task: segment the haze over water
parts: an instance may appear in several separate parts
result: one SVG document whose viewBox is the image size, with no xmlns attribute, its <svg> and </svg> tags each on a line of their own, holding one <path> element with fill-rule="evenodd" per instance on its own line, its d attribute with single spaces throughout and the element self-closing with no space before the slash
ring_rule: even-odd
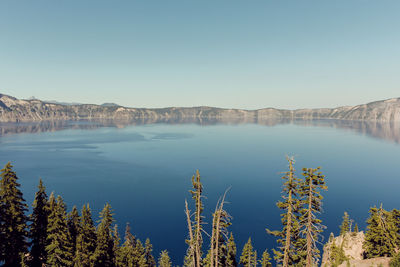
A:
<svg viewBox="0 0 400 267">
<path fill-rule="evenodd" d="M 183 124 L 147 124 L 141 125 L 109 124 L 81 122 L 65 122 L 49 127 L 33 124 L 0 124 L 0 165 L 11 160 L 20 179 L 24 196 L 30 206 L 40 177 L 44 180 L 48 194 L 53 191 L 64 198 L 70 210 L 74 204 L 79 208 L 87 202 L 91 205 L 95 221 L 105 202 L 109 202 L 114 209 L 116 220 L 122 235 L 126 222 L 130 222 L 134 234 L 143 241 L 148 236 L 155 247 L 155 256 L 163 249 L 168 249 L 175 265 L 181 265 L 187 247 L 185 241 L 187 228 L 184 212 L 184 200 L 188 199 L 190 205 L 191 176 L 199 169 L 204 186 L 206 222 L 211 222 L 211 214 L 219 197 L 231 186 L 227 199 L 230 203 L 226 207 L 233 217 L 231 230 L 234 234 L 239 253 L 250 235 L 260 255 L 265 248 L 276 247 L 275 239 L 266 234 L 265 228 L 280 229 L 279 211 L 274 204 L 280 199 L 282 172 L 287 170 L 286 154 L 295 156 L 297 173 L 300 177 L 302 167 L 321 167 L 329 189 L 323 193 L 324 213 L 320 216 L 327 228 L 323 234 L 327 237 L 331 231 L 337 234 L 343 211 L 347 211 L 363 230 L 369 207 L 383 203 L 386 209 L 398 208 L 400 204 L 398 193 L 400 186 L 399 142 L 400 129 L 389 125 L 373 125 L 357 122 L 320 122 L 316 121 L 266 125 L 244 124 L 217 124 L 213 125 Z M 208 249 L 207 237 L 203 248 Z"/>
</svg>

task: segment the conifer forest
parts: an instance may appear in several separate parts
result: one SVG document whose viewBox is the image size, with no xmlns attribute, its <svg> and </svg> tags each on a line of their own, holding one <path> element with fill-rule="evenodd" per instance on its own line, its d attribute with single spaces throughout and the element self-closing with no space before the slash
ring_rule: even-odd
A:
<svg viewBox="0 0 400 267">
<path fill-rule="evenodd" d="M 218 200 L 211 218 L 205 218 L 203 201 L 205 194 L 199 170 L 192 176 L 192 187 L 189 191 L 189 199 L 182 203 L 185 213 L 182 218 L 187 224 L 187 234 L 186 238 L 187 250 L 183 262 L 172 262 L 167 250 L 162 250 L 159 255 L 154 255 L 151 240 L 140 241 L 132 232 L 129 223 L 125 227 L 124 235 L 120 236 L 118 227 L 113 217 L 113 209 L 107 202 L 97 218 L 92 212 L 88 203 L 79 209 L 74 205 L 67 213 L 67 207 L 61 196 L 46 192 L 45 184 L 39 180 L 31 212 L 21 192 L 17 174 L 13 170 L 11 163 L 7 163 L 1 171 L 0 198 L 0 265 L 5 266 L 42 266 L 111 267 L 158 266 L 162 267 L 179 266 L 195 267 L 270 266 L 322 266 L 322 247 L 328 252 L 327 260 L 323 266 L 350 266 L 348 257 L 343 246 L 337 245 L 334 238 L 345 238 L 357 235 L 360 231 L 357 223 L 353 221 L 348 213 L 344 212 L 342 224 L 338 228 L 339 237 L 332 235 L 324 246 L 321 232 L 326 228 L 320 218 L 324 193 L 328 188 L 321 168 L 302 168 L 300 175 L 296 172 L 294 159 L 287 156 L 288 168 L 282 175 L 282 195 L 275 205 L 281 212 L 281 229 L 267 229 L 259 235 L 270 235 L 276 238 L 276 246 L 269 248 L 254 248 L 250 236 L 243 248 L 238 248 L 235 243 L 234 233 L 230 232 L 231 216 L 226 208 L 226 199 L 229 189 Z M 390 257 L 390 266 L 400 266 L 400 211 L 395 209 L 388 211 L 381 204 L 370 208 L 363 243 L 364 259 L 372 259 L 382 257 Z M 204 226 L 207 222 L 211 227 L 211 233 L 206 233 Z"/>
</svg>

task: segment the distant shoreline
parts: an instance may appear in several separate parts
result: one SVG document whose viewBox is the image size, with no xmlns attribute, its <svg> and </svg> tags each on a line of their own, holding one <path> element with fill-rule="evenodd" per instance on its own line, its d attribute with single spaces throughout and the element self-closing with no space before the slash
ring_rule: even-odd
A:
<svg viewBox="0 0 400 267">
<path fill-rule="evenodd" d="M 35 99 L 29 100 L 22 100 L 6 95 L 0 94 L 0 122 L 30 122 L 62 120 L 100 120 L 105 119 L 110 120 L 134 120 L 167 121 L 191 119 L 208 120 L 215 120 L 221 122 L 225 122 L 229 120 L 239 120 L 246 123 L 262 123 L 264 121 L 276 119 L 301 120 L 316 120 L 326 119 L 360 121 L 395 122 L 400 122 L 400 98 L 396 98 L 368 103 L 362 105 L 333 108 L 304 109 L 288 110 L 283 109 L 267 108 L 254 110 L 232 109 L 228 109 L 204 106 L 200 107 L 180 107 L 158 108 L 130 108 L 119 106 L 114 104 L 102 105 L 87 104 L 71 105 L 67 105 L 47 102 Z"/>
</svg>

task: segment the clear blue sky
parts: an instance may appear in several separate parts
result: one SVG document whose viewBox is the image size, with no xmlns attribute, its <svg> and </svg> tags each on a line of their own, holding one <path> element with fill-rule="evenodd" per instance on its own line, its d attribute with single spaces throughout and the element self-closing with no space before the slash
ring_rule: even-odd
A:
<svg viewBox="0 0 400 267">
<path fill-rule="evenodd" d="M 23 98 L 34 96 L 41 99 L 90 103 L 115 102 L 122 105 L 140 107 L 189 106 L 203 105 L 252 109 L 266 107 L 290 108 L 313 107 L 330 107 L 363 103 L 376 100 L 400 96 L 400 1 L 372 0 L 299 1 L 273 0 L 197 0 L 157 0 L 103 1 L 99 0 L 29 1 L 1 0 L 0 5 L 0 92 Z"/>
</svg>

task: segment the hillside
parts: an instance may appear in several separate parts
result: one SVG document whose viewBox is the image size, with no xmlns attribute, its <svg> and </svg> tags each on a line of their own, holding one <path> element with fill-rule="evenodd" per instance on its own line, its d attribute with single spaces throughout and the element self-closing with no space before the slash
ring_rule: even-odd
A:
<svg viewBox="0 0 400 267">
<path fill-rule="evenodd" d="M 156 122 L 165 121 L 191 119 L 195 118 L 200 120 L 203 119 L 213 120 L 220 122 L 236 120 L 239 122 L 245 122 L 262 123 L 265 121 L 273 119 L 300 119 L 304 120 L 317 119 L 330 119 L 387 122 L 400 122 L 400 98 L 397 98 L 360 105 L 352 107 L 343 107 L 333 108 L 285 110 L 281 109 L 269 108 L 254 110 L 226 109 L 211 107 L 191 107 L 189 108 L 177 107 L 150 109 L 142 108 L 129 108 L 116 105 L 98 105 L 90 104 L 66 105 L 54 103 L 50 103 L 35 99 L 29 100 L 22 100 L 6 95 L 0 94 L 0 122 L 23 122 L 51 120 L 107 119 L 140 120 L 148 120 Z"/>
</svg>

